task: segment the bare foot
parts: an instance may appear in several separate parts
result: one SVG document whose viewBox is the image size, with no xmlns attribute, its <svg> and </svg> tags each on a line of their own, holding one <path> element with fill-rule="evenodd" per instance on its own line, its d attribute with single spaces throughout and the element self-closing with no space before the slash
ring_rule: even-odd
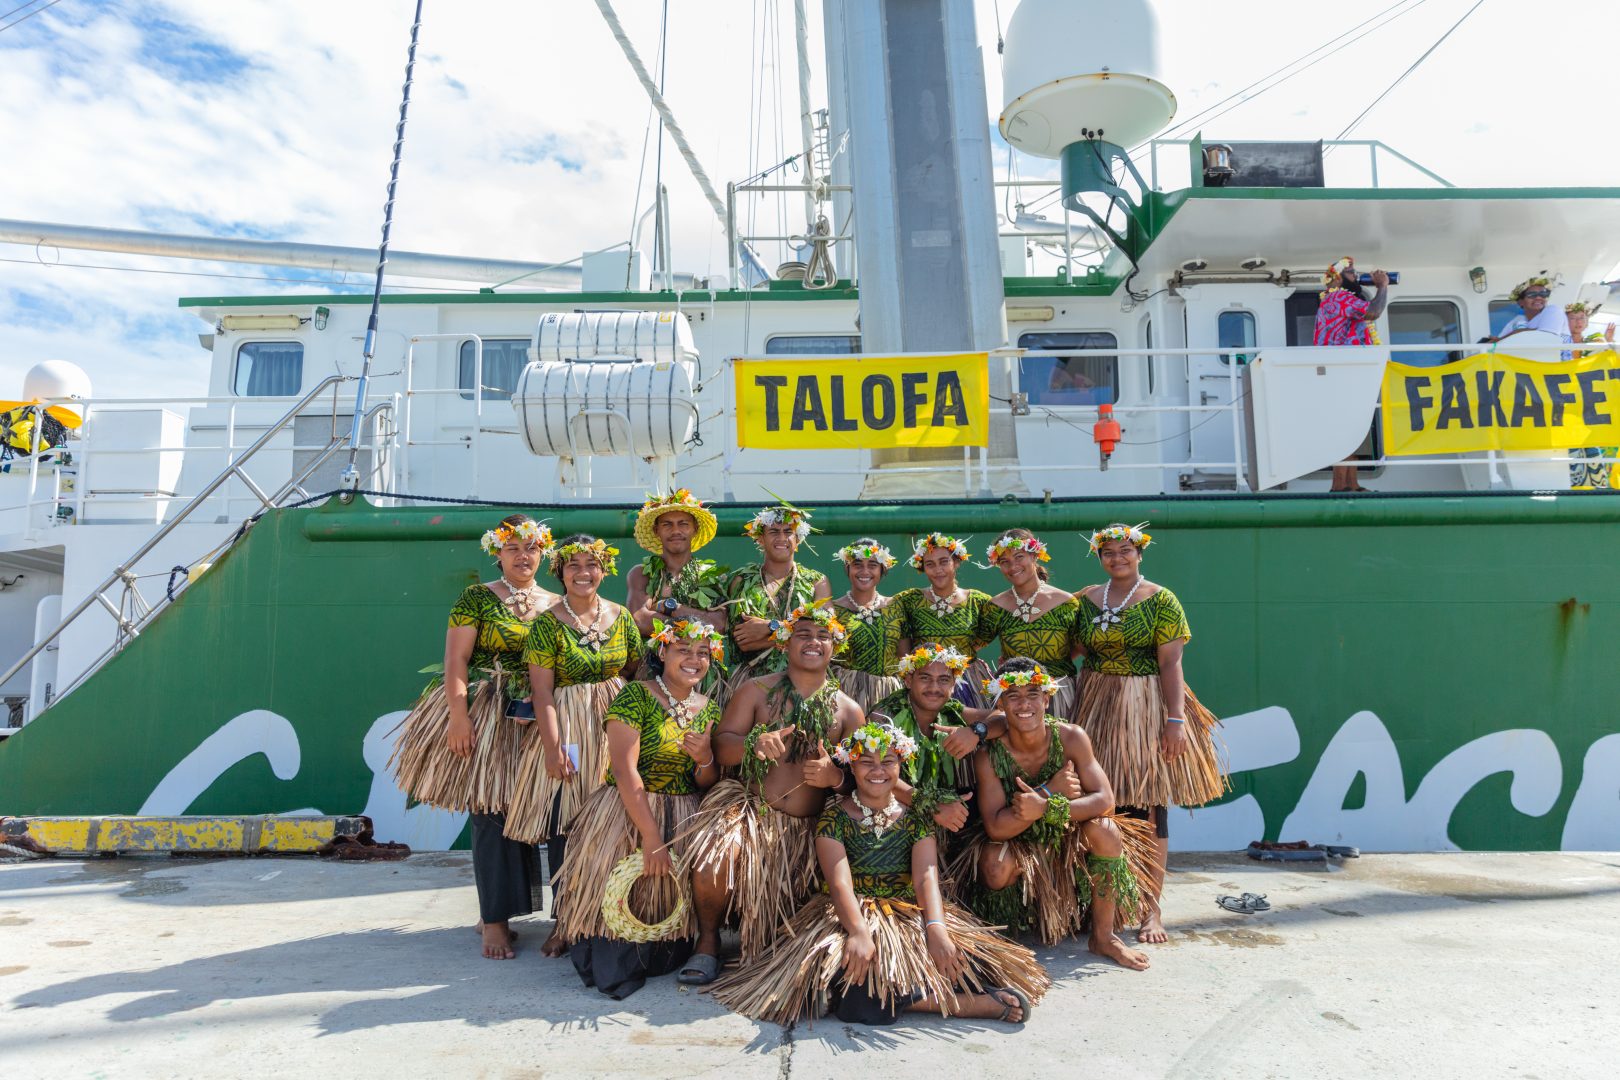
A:
<svg viewBox="0 0 1620 1080">
<path fill-rule="evenodd" d="M 561 936 L 559 930 L 554 929 L 540 948 L 542 955 L 549 958 L 557 958 L 562 956 L 569 950 Z"/>
<path fill-rule="evenodd" d="M 515 951 L 511 945 L 515 935 L 511 933 L 505 923 L 479 923 L 482 940 L 482 952 L 484 957 L 490 959 L 511 959 L 515 957 Z"/>
<path fill-rule="evenodd" d="M 1025 1016 L 1016 996 L 1007 990 L 998 990 L 991 993 L 963 995 L 958 998 L 959 1008 L 956 1015 L 966 1018 L 1001 1020 L 1014 1024 L 1023 1023 Z"/>
<path fill-rule="evenodd" d="M 1128 948 L 1117 935 L 1110 933 L 1104 936 L 1092 935 L 1088 947 L 1091 953 L 1114 960 L 1121 966 L 1131 970 L 1139 971 L 1146 970 L 1150 965 L 1149 957 L 1143 952 Z"/>
<path fill-rule="evenodd" d="M 1137 941 L 1142 944 L 1162 944 L 1169 940 L 1158 911 L 1153 911 L 1144 918 L 1137 931 Z"/>
<path fill-rule="evenodd" d="M 510 928 L 508 923 L 508 936 L 512 942 L 516 942 L 520 936 L 519 932 Z M 482 934 L 485 928 L 485 924 L 481 919 L 475 926 L 475 932 Z"/>
</svg>

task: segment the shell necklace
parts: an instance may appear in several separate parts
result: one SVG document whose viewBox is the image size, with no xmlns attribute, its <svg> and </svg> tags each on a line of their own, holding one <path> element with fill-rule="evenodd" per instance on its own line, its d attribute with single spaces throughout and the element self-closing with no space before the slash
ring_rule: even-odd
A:
<svg viewBox="0 0 1620 1080">
<path fill-rule="evenodd" d="M 691 699 L 696 692 L 695 688 L 689 691 L 685 698 L 677 700 L 660 674 L 654 676 L 655 683 L 668 702 L 670 718 L 683 733 L 690 729 L 694 721 L 690 706 Z"/>
<path fill-rule="evenodd" d="M 853 619 L 869 626 L 874 624 L 880 618 L 884 605 L 885 598 L 880 596 L 874 596 L 872 603 L 864 606 L 857 604 L 854 600 L 852 594 L 847 593 L 844 598 L 850 604 L 848 610 Z"/>
<path fill-rule="evenodd" d="M 1121 622 L 1121 612 L 1130 602 L 1144 580 L 1139 574 L 1132 587 L 1118 605 L 1110 606 L 1108 599 L 1112 581 L 1105 584 L 1100 613 L 1091 620 L 1093 624 L 1106 631 L 1110 626 Z"/>
<path fill-rule="evenodd" d="M 582 617 L 573 610 L 565 593 L 561 600 L 563 607 L 574 623 L 582 644 L 594 652 L 599 652 L 606 640 L 606 635 L 600 627 L 601 614 L 601 603 L 599 595 L 595 600 L 591 622 L 588 626 Z"/>
<path fill-rule="evenodd" d="M 860 827 L 873 833 L 880 840 L 886 832 L 895 825 L 902 812 L 895 795 L 891 791 L 886 805 L 876 808 L 871 807 L 861 802 L 858 796 L 854 800 L 861 811 Z"/>
<path fill-rule="evenodd" d="M 502 581 L 509 593 L 505 603 L 521 621 L 529 621 L 538 610 L 541 598 L 544 592 L 539 585 L 532 582 L 528 587 L 519 587 L 503 576 Z"/>
<path fill-rule="evenodd" d="M 1038 599 L 1041 590 L 1038 584 L 1035 593 L 1027 600 L 1018 595 L 1016 589 L 1012 590 L 1015 606 L 1012 613 L 1025 623 L 1031 622 L 1040 616 L 1038 605 Z"/>
<path fill-rule="evenodd" d="M 927 595 L 934 614 L 938 617 L 944 618 L 953 614 L 959 604 L 955 599 L 960 587 L 953 589 L 951 593 L 943 597 L 939 596 L 930 585 Z"/>
</svg>

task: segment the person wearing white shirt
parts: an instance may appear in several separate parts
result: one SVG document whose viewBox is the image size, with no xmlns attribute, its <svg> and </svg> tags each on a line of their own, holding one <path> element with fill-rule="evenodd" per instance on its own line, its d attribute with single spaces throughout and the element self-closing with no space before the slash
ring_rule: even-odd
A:
<svg viewBox="0 0 1620 1080">
<path fill-rule="evenodd" d="M 1527 330 L 1540 331 L 1556 335 L 1566 344 L 1574 342 L 1564 310 L 1549 303 L 1551 292 L 1551 281 L 1544 277 L 1532 277 L 1516 286 L 1508 297 L 1520 305 L 1521 313 L 1513 317 L 1496 336 L 1484 340 L 1496 342 Z M 1567 360 L 1572 358 L 1572 352 L 1563 352 L 1560 358 Z"/>
</svg>

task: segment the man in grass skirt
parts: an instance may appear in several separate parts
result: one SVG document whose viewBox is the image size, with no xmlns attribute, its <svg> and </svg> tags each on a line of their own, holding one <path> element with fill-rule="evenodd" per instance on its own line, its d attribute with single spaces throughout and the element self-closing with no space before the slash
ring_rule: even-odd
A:
<svg viewBox="0 0 1620 1080">
<path fill-rule="evenodd" d="M 823 573 L 797 563 L 796 554 L 813 530 L 809 512 L 783 502 L 760 510 L 744 527 L 744 532 L 759 548 L 761 561 L 737 568 L 727 577 L 726 588 L 729 637 L 726 664 L 728 671 L 728 694 L 753 678 L 782 671 L 787 664 L 781 651 L 776 647 L 775 630 L 796 609 L 831 597 L 831 585 Z"/>
<path fill-rule="evenodd" d="M 737 920 L 744 962 L 760 956 L 816 885 L 814 827 L 829 792 L 847 783 L 845 774 L 831 756 L 831 749 L 864 721 L 859 708 L 828 675 L 833 656 L 848 634 L 825 602 L 795 608 L 774 631 L 776 647 L 782 650 L 787 665 L 782 673 L 750 680 L 735 690 L 711 743 L 721 765 L 738 769 L 741 780 L 724 780 L 714 786 L 694 820 L 688 849 L 692 854 L 692 884 L 699 934 L 694 954 L 679 976 L 682 982 L 701 986 L 713 980 L 719 970 L 720 928 L 729 916 Z"/>
<path fill-rule="evenodd" d="M 975 780 L 972 757 L 990 740 L 1001 737 L 1007 729 L 1004 715 L 999 711 L 969 708 L 953 695 L 971 660 L 954 647 L 926 644 L 899 658 L 895 668 L 903 683 L 902 689 L 878 702 L 868 714 L 871 720 L 890 723 L 916 743 L 916 752 L 903 759 L 897 796 L 934 826 L 942 855 L 947 850 L 950 839 L 959 836 L 975 817 L 972 802 Z"/>
<path fill-rule="evenodd" d="M 983 829 L 963 848 L 953 867 L 958 880 L 977 879 L 969 893 L 977 915 L 1015 931 L 1033 927 L 1047 945 L 1081 933 L 1090 908 L 1090 950 L 1134 971 L 1149 967 L 1146 954 L 1127 948 L 1116 934 L 1116 917 L 1135 918 L 1142 902 L 1139 881 L 1148 881 L 1154 853 L 1152 830 L 1146 823 L 1111 817 L 1114 800 L 1107 776 L 1098 764 L 1085 731 L 1046 714 L 1050 697 L 1057 689 L 1056 681 L 1030 658 L 1008 660 L 986 691 L 1006 712 L 1007 733 L 975 760 L 977 798 Z"/>
</svg>

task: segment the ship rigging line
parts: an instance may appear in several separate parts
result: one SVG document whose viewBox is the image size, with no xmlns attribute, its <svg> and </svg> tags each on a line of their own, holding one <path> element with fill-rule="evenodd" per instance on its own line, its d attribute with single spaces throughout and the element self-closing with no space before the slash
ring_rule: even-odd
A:
<svg viewBox="0 0 1620 1080">
<path fill-rule="evenodd" d="M 0 32 L 4 32 L 41 13 L 61 2 L 61 0 L 51 0 L 42 7 L 37 8 L 12 22 L 0 27 Z M 29 4 L 25 3 L 0 17 L 0 19 L 8 18 L 27 7 L 37 0 L 30 0 Z"/>
<path fill-rule="evenodd" d="M 357 385 L 356 401 L 351 421 L 348 461 L 340 477 L 341 486 L 353 489 L 359 488 L 358 454 L 370 373 L 374 355 L 379 319 L 379 312 L 400 166 L 422 16 L 423 0 L 416 0 L 390 171 L 372 300 L 363 347 L 363 367 Z"/>
<path fill-rule="evenodd" d="M 1478 0 L 1419 57 L 1363 110 L 1359 115 L 1336 136 L 1336 140 L 1343 140 L 1355 129 L 1370 112 L 1411 75 L 1483 4 L 1485 0 Z"/>
</svg>

